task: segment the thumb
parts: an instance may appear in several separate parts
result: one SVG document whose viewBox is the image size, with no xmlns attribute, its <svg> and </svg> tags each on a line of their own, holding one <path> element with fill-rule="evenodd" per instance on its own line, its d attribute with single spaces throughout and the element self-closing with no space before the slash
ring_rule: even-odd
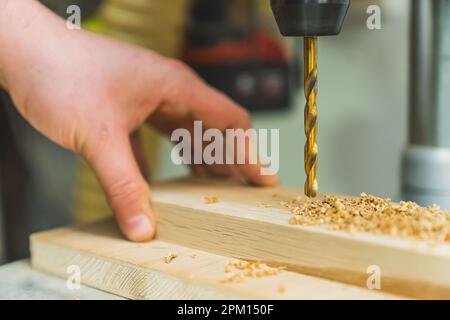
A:
<svg viewBox="0 0 450 320">
<path fill-rule="evenodd" d="M 132 150 L 129 138 L 125 133 L 113 139 L 109 139 L 96 149 L 91 155 L 86 157 L 90 165 L 93 169 L 106 195 L 109 206 L 113 211 L 117 219 L 120 228 L 125 235 L 132 241 L 144 241 L 153 238 L 155 231 L 155 220 L 151 209 L 149 188 L 140 171 Z"/>
</svg>

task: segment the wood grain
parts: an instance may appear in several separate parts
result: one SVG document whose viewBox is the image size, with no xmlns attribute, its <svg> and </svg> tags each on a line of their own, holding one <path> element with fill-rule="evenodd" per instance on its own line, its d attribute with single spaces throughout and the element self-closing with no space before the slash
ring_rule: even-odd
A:
<svg viewBox="0 0 450 320">
<path fill-rule="evenodd" d="M 80 267 L 82 283 L 124 297 L 136 299 L 308 299 L 389 299 L 398 297 L 377 291 L 369 290 L 332 281 L 299 274 L 293 272 L 283 271 L 277 275 L 260 278 L 246 278 L 241 283 L 223 282 L 226 277 L 224 269 L 228 262 L 234 259 L 157 240 L 147 243 L 133 243 L 123 239 L 112 220 L 83 227 L 63 228 L 36 234 L 31 237 L 32 264 L 34 268 L 65 278 L 69 275 L 66 272 L 68 266 L 75 265 Z M 177 257 L 170 263 L 164 263 L 164 257 L 170 253 L 176 253 Z"/>
<path fill-rule="evenodd" d="M 234 183 L 195 179 L 155 184 L 152 188 L 153 204 L 158 216 L 158 225 L 157 238 L 168 242 L 181 244 L 189 247 L 239 259 L 258 260 L 273 265 L 287 266 L 289 270 L 336 280 L 365 287 L 368 276 L 367 268 L 373 264 L 381 269 L 382 289 L 388 291 L 421 298 L 450 298 L 450 248 L 449 244 L 431 245 L 424 242 L 396 239 L 364 233 L 348 233 L 340 231 L 333 231 L 320 227 L 309 227 L 289 224 L 290 213 L 278 203 L 283 200 L 290 200 L 302 194 L 300 190 L 281 188 L 258 188 L 242 186 Z M 216 196 L 220 198 L 219 203 L 205 204 L 202 200 L 202 196 Z"/>
</svg>

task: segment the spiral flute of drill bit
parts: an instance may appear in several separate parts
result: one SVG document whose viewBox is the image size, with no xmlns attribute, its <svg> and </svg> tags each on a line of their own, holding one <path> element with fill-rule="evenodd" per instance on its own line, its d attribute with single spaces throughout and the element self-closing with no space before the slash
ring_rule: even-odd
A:
<svg viewBox="0 0 450 320">
<path fill-rule="evenodd" d="M 317 37 L 304 37 L 304 91 L 306 102 L 304 113 L 304 127 L 306 138 L 304 153 L 304 157 L 306 180 L 304 189 L 305 193 L 308 197 L 315 197 L 318 191 L 317 176 L 317 163 L 318 147 L 316 142 L 317 130 L 317 102 L 316 104 L 317 95 Z"/>
</svg>

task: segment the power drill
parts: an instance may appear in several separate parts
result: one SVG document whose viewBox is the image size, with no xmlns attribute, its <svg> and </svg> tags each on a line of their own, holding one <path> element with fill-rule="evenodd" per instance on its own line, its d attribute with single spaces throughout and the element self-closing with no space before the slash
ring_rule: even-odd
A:
<svg viewBox="0 0 450 320">
<path fill-rule="evenodd" d="M 346 15 L 350 4 L 350 0 L 271 0 L 271 6 L 280 31 L 283 36 L 289 36 L 304 37 L 304 90 L 306 101 L 304 116 L 304 128 L 306 136 L 306 141 L 304 151 L 304 162 L 306 177 L 305 188 L 305 195 L 309 197 L 315 197 L 318 191 L 317 176 L 317 163 L 318 147 L 316 142 L 317 130 L 317 37 L 321 36 L 336 35 L 340 33 Z"/>
</svg>

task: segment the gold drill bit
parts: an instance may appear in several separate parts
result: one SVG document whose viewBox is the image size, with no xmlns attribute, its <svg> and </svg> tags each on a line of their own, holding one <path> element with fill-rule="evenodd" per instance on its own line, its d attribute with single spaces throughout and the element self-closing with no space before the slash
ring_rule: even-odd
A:
<svg viewBox="0 0 450 320">
<path fill-rule="evenodd" d="M 306 102 L 304 113 L 304 128 L 306 136 L 306 141 L 304 151 L 304 158 L 306 178 L 304 189 L 306 196 L 311 197 L 315 197 L 318 191 L 317 176 L 317 163 L 318 147 L 316 143 L 317 129 L 317 105 L 316 101 L 317 97 L 317 37 L 304 37 L 304 91 Z"/>
</svg>

